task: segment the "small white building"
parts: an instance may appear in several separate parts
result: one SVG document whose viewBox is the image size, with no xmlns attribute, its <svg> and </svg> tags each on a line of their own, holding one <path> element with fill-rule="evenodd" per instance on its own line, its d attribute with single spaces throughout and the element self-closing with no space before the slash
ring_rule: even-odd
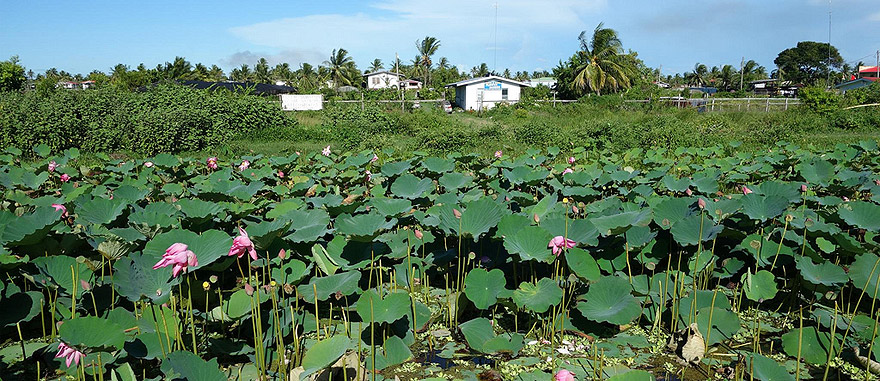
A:
<svg viewBox="0 0 880 381">
<path fill-rule="evenodd" d="M 455 88 L 455 104 L 465 110 L 477 110 L 490 109 L 494 107 L 498 104 L 511 104 L 516 103 L 520 100 L 521 88 L 529 86 L 527 84 L 510 79 L 497 76 L 484 77 L 469 79 L 446 85 L 447 88 L 451 87 Z"/>
<path fill-rule="evenodd" d="M 367 89 L 384 89 L 391 88 L 395 89 L 399 88 L 400 82 L 405 80 L 405 76 L 401 74 L 387 71 L 379 71 L 370 73 L 362 75 L 365 79 Z"/>
</svg>

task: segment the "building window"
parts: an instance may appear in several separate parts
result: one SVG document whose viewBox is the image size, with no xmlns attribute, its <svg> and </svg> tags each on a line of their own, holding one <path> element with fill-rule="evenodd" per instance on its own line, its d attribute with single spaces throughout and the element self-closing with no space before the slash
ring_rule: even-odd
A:
<svg viewBox="0 0 880 381">
<path fill-rule="evenodd" d="M 502 100 L 508 100 L 508 89 L 502 89 Z"/>
<path fill-rule="evenodd" d="M 372 80 L 372 84 L 374 85 L 378 85 L 380 82 L 380 78 L 378 77 L 373 77 Z"/>
</svg>

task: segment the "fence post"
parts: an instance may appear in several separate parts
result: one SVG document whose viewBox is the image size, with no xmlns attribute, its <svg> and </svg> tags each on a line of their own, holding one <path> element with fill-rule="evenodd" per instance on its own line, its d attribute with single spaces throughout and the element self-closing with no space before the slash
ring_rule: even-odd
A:
<svg viewBox="0 0 880 381">
<path fill-rule="evenodd" d="M 787 111 L 788 107 L 788 98 L 785 98 L 785 102 L 784 111 Z"/>
<path fill-rule="evenodd" d="M 712 105 L 711 109 L 714 113 L 715 109 L 715 100 L 713 97 L 712 101 Z"/>
<path fill-rule="evenodd" d="M 765 111 L 768 112 L 769 112 L 770 106 L 770 98 L 768 97 L 767 99 Z"/>
<path fill-rule="evenodd" d="M 751 98 L 749 98 L 751 97 L 747 98 L 747 111 L 749 111 L 750 107 L 750 102 Z"/>
</svg>

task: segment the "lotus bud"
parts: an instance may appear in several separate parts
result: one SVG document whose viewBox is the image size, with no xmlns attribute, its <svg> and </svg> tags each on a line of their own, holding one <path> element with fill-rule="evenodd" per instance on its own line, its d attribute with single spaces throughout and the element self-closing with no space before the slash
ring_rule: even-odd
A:
<svg viewBox="0 0 880 381">
<path fill-rule="evenodd" d="M 279 252 L 278 254 L 278 258 L 283 259 L 281 260 L 286 259 L 286 250 L 282 248 Z"/>
<path fill-rule="evenodd" d="M 698 206 L 700 209 L 704 209 L 706 206 L 706 202 L 703 198 L 699 198 L 698 201 Z"/>
<path fill-rule="evenodd" d="M 748 186 L 743 185 L 741 189 L 743 194 L 746 195 L 753 193 L 754 192 L 747 187 Z"/>
<path fill-rule="evenodd" d="M 453 209 L 453 213 L 455 217 L 460 219 L 461 217 L 461 212 L 456 209 Z"/>
<path fill-rule="evenodd" d="M 91 287 L 89 283 L 84 280 L 80 280 L 80 282 L 82 289 L 87 291 L 91 289 Z"/>
<path fill-rule="evenodd" d="M 801 192 L 807 192 L 808 187 L 807 186 L 806 184 L 802 184 L 800 188 Z"/>
<path fill-rule="evenodd" d="M 144 167 L 149 168 L 153 167 L 154 166 L 153 162 L 149 161 L 147 161 L 144 163 Z"/>
<path fill-rule="evenodd" d="M 691 189 L 689 188 L 688 187 L 685 191 L 685 194 L 688 196 L 692 196 L 693 193 Z"/>
<path fill-rule="evenodd" d="M 572 212 L 575 214 L 579 214 L 579 208 L 575 205 L 573 205 L 572 208 Z"/>
<path fill-rule="evenodd" d="M 540 223 L 540 218 L 538 214 L 534 214 L 533 217 L 533 218 L 535 222 L 536 223 Z"/>
<path fill-rule="evenodd" d="M 875 179 L 874 181 L 875 185 L 876 185 L 880 186 L 880 179 Z"/>
<path fill-rule="evenodd" d="M 252 296 L 254 292 L 254 287 L 248 283 L 245 283 L 244 285 L 244 289 L 246 293 L 248 296 Z"/>
<path fill-rule="evenodd" d="M 569 164 L 573 164 L 576 160 L 573 156 L 568 158 L 568 162 Z"/>
<path fill-rule="evenodd" d="M 415 237 L 420 240 L 424 239 L 423 238 L 423 234 L 419 229 L 415 229 L 414 232 Z"/>
</svg>

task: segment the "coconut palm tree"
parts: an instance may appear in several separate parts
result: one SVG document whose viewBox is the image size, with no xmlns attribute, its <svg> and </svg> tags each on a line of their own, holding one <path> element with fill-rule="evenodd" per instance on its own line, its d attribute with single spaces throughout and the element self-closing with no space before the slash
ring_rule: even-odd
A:
<svg viewBox="0 0 880 381">
<path fill-rule="evenodd" d="M 702 86 L 707 81 L 707 77 L 709 72 L 707 66 L 703 64 L 695 63 L 693 71 L 685 73 L 684 78 L 688 85 L 698 86 Z"/>
<path fill-rule="evenodd" d="M 451 66 L 450 65 L 447 58 L 445 57 L 441 57 L 438 62 L 437 64 L 437 68 L 442 70 L 447 69 Z"/>
<path fill-rule="evenodd" d="M 253 73 L 250 68 L 247 64 L 243 64 L 238 68 L 233 69 L 230 74 L 230 78 L 234 81 L 243 82 L 251 81 L 253 77 Z"/>
<path fill-rule="evenodd" d="M 329 77 L 333 82 L 334 88 L 337 89 L 341 86 L 353 84 L 354 79 L 352 76 L 352 70 L 355 66 L 353 59 L 344 48 L 333 49 L 328 61 L 323 62 L 329 72 Z"/>
<path fill-rule="evenodd" d="M 270 68 L 268 62 L 265 58 L 260 58 L 258 62 L 254 68 L 254 78 L 257 83 L 271 83 L 271 77 Z"/>
<path fill-rule="evenodd" d="M 577 63 L 574 70 L 575 74 L 572 85 L 576 89 L 583 91 L 588 89 L 600 95 L 603 90 L 615 90 L 631 87 L 631 78 L 635 76 L 635 70 L 630 56 L 624 53 L 621 42 L 615 30 L 608 28 L 604 28 L 604 24 L 600 23 L 595 29 L 589 40 L 586 31 L 581 32 L 578 38 L 581 44 L 581 50 L 576 53 Z"/>
<path fill-rule="evenodd" d="M 302 63 L 300 68 L 301 69 L 297 70 L 296 77 L 297 82 L 300 87 L 302 92 L 309 92 L 314 90 L 319 87 L 320 81 L 318 74 L 312 65 L 308 63 Z"/>
<path fill-rule="evenodd" d="M 370 72 L 376 72 L 384 69 L 384 66 L 381 59 L 377 58 L 373 60 L 374 61 L 370 64 L 369 71 Z"/>
<path fill-rule="evenodd" d="M 718 78 L 720 81 L 720 87 L 726 90 L 730 90 L 732 89 L 736 74 L 737 74 L 735 68 L 731 65 L 727 64 L 722 66 L 718 73 Z"/>
<path fill-rule="evenodd" d="M 478 66 L 476 66 L 471 69 L 471 73 L 472 77 L 476 78 L 488 76 L 489 75 L 489 71 L 488 67 L 486 63 L 482 63 Z"/>
<path fill-rule="evenodd" d="M 424 39 L 415 43 L 419 53 L 419 64 L 424 74 L 426 87 L 430 87 L 430 72 L 432 64 L 431 56 L 433 56 L 441 45 L 439 40 L 434 37 L 426 36 Z"/>
</svg>

